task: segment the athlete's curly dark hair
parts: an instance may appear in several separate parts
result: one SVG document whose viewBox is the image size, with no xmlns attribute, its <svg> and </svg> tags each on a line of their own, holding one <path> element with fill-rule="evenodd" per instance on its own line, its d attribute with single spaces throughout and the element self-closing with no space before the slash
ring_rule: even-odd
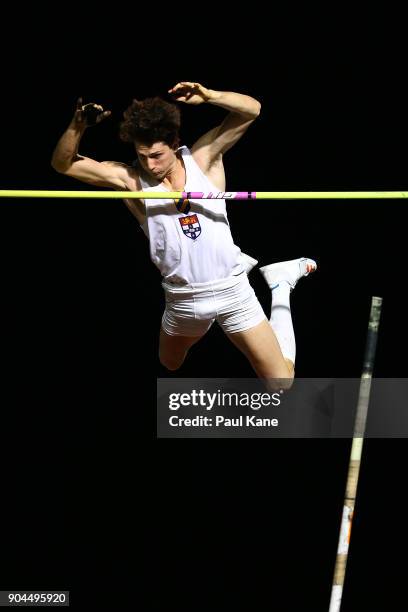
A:
<svg viewBox="0 0 408 612">
<path fill-rule="evenodd" d="M 136 141 L 149 147 L 156 142 L 163 142 L 172 147 L 177 146 L 179 141 L 180 117 L 180 110 L 176 105 L 168 102 L 159 97 L 154 97 L 139 101 L 134 99 L 131 104 L 124 113 L 124 120 L 120 125 L 119 136 L 122 141 L 132 143 Z"/>
</svg>

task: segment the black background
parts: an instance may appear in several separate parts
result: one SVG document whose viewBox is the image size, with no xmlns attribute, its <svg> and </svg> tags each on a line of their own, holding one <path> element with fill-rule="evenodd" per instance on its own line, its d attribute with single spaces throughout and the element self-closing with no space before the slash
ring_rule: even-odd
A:
<svg viewBox="0 0 408 612">
<path fill-rule="evenodd" d="M 1 207 L 3 400 L 2 405 L 2 589 L 70 589 L 73 608 L 82 604 L 99 609 L 193 610 L 320 611 L 328 609 L 350 445 L 348 440 L 155 440 L 155 377 L 169 375 L 156 359 L 163 300 L 159 274 L 150 261 L 145 237 L 122 202 L 113 200 L 2 200 Z M 85 17 L 82 6 L 58 16 L 40 8 L 9 19 L 12 40 L 3 46 L 2 147 L 1 188 L 36 189 L 91 189 L 51 169 L 51 152 L 71 117 L 78 95 L 112 109 L 112 118 L 85 134 L 80 152 L 96 159 L 132 160 L 133 151 L 118 140 L 117 126 L 131 99 L 163 94 L 179 80 L 196 80 L 211 88 L 251 94 L 262 102 L 262 115 L 225 159 L 228 190 L 406 190 L 408 185 L 404 145 L 407 135 L 404 91 L 405 69 L 401 15 L 377 10 L 358 19 L 346 11 L 267 16 L 260 9 L 221 20 L 214 5 L 197 21 L 187 8 L 173 7 L 166 12 L 145 6 L 143 10 L 109 7 L 109 12 Z M 384 299 L 375 370 L 376 377 L 406 376 L 405 342 L 406 206 L 403 200 L 385 201 L 231 202 L 227 208 L 235 242 L 262 264 L 306 255 L 318 260 L 319 272 L 298 285 L 291 301 L 298 345 L 297 376 L 360 377 L 371 296 L 380 295 Z M 398 558 L 404 544 L 406 504 L 403 494 L 405 441 L 369 440 L 365 445 L 342 610 L 403 610 L 403 568 Z M 214 325 L 176 375 L 195 378 L 253 376 L 246 361 Z M 182 142 L 188 145 L 225 116 L 219 107 L 183 107 Z M 256 270 L 249 277 L 268 315 L 271 301 L 266 286 Z"/>
</svg>

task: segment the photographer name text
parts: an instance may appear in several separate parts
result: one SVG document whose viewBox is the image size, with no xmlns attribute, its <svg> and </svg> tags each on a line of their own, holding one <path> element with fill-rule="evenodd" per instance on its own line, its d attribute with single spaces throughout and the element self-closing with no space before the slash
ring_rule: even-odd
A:
<svg viewBox="0 0 408 612">
<path fill-rule="evenodd" d="M 235 427 L 239 428 L 246 427 L 277 427 L 280 421 L 276 418 L 262 418 L 251 415 L 243 415 L 233 418 L 228 418 L 220 415 L 213 417 L 209 417 L 200 415 L 190 418 L 180 417 L 176 415 L 172 415 L 169 419 L 170 426 L 175 427 Z"/>
</svg>

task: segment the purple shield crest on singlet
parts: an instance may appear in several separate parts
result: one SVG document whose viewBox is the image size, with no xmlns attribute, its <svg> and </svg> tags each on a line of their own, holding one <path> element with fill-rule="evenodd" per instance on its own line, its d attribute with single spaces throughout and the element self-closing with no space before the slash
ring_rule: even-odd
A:
<svg viewBox="0 0 408 612">
<path fill-rule="evenodd" d="M 201 227 L 197 215 L 193 214 L 188 216 L 183 217 L 179 217 L 179 221 L 182 229 L 185 235 L 190 238 L 194 240 L 201 234 Z"/>
</svg>

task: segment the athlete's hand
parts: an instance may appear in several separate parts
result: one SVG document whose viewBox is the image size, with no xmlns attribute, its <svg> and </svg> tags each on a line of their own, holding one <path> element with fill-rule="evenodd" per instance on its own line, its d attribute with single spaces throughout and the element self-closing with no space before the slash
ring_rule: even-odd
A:
<svg viewBox="0 0 408 612">
<path fill-rule="evenodd" d="M 199 83 L 189 82 L 178 82 L 175 86 L 168 90 L 168 92 L 176 101 L 196 105 L 206 102 L 212 97 L 211 91 Z"/>
<path fill-rule="evenodd" d="M 90 103 L 83 105 L 82 97 L 77 100 L 75 115 L 74 116 L 74 121 L 79 125 L 87 127 L 92 126 L 98 124 L 105 119 L 111 115 L 111 110 L 104 111 L 102 106 L 95 103 Z"/>
</svg>

